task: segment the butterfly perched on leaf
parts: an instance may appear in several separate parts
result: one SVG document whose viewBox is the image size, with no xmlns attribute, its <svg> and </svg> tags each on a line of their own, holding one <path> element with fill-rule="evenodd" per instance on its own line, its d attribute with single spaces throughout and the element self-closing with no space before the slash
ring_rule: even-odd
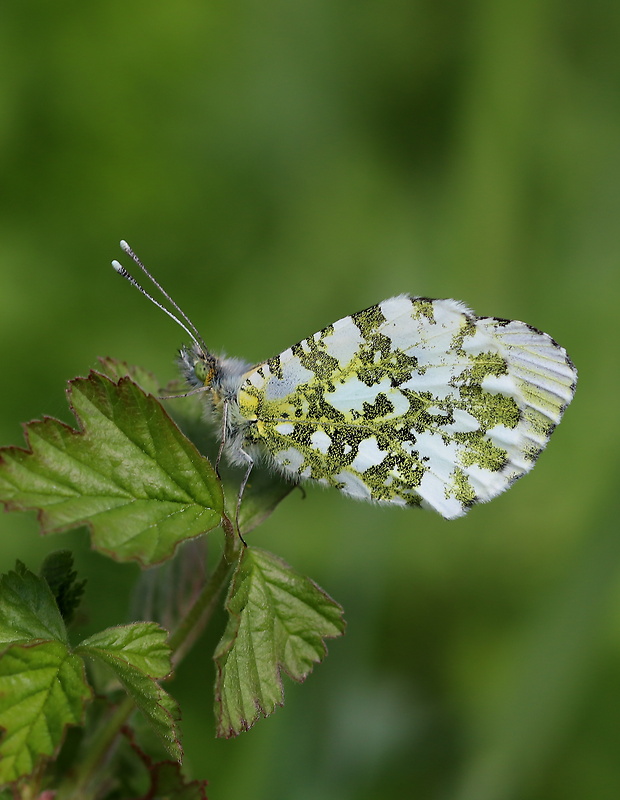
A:
<svg viewBox="0 0 620 800">
<path fill-rule="evenodd" d="M 264 461 L 292 481 L 312 480 L 358 499 L 433 509 L 449 520 L 463 515 L 476 503 L 489 501 L 531 470 L 574 394 L 577 372 L 566 352 L 550 336 L 522 322 L 474 315 L 462 302 L 400 295 L 341 319 L 257 366 L 212 354 L 191 321 L 149 273 L 125 242 L 120 244 L 178 312 L 182 320 L 150 296 L 116 260 L 113 267 L 184 328 L 193 342 L 180 350 L 179 363 L 189 387 L 204 394 L 208 415 L 220 422 L 221 450 L 231 463 L 246 467 L 240 497 L 256 460 Z"/>
</svg>

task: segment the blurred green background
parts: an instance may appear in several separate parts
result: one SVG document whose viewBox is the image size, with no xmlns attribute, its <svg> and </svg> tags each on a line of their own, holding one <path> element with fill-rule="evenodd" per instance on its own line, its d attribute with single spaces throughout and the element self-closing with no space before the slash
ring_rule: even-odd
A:
<svg viewBox="0 0 620 800">
<path fill-rule="evenodd" d="M 311 576 L 345 606 L 349 629 L 303 687 L 286 682 L 286 706 L 235 741 L 214 741 L 211 653 L 225 623 L 222 616 L 183 664 L 171 689 L 182 705 L 188 771 L 209 781 L 209 799 L 336 800 L 406 797 L 458 800 L 576 800 L 620 797 L 620 531 L 617 523 L 620 204 L 620 5 L 601 0 L 357 1 L 263 2 L 22 2 L 3 3 L 0 31 L 0 339 L 2 374 L 0 444 L 21 444 L 20 422 L 47 414 L 71 420 L 64 398 L 65 381 L 96 366 L 96 356 L 113 355 L 171 379 L 182 333 L 112 272 L 108 261 L 120 257 L 117 240 L 126 238 L 190 315 L 213 350 L 260 361 L 345 315 L 400 292 L 462 299 L 479 313 L 521 319 L 547 331 L 566 347 L 581 372 L 576 399 L 534 472 L 497 500 L 450 524 L 430 513 L 367 506 L 321 490 L 293 494 L 251 538 Z M 2 571 L 19 558 L 36 570 L 45 552 L 69 545 L 87 577 L 86 632 L 122 621 L 137 569 L 92 554 L 84 530 L 42 540 L 32 515 L 3 515 L 0 551 Z"/>
</svg>

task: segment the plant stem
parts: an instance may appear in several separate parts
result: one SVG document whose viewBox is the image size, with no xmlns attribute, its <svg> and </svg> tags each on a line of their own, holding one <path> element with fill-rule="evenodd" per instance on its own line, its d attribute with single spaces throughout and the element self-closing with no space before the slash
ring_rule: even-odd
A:
<svg viewBox="0 0 620 800">
<path fill-rule="evenodd" d="M 126 697 L 120 704 L 106 722 L 100 727 L 74 774 L 60 785 L 57 796 L 58 800 L 73 798 L 81 800 L 87 800 L 95 796 L 96 786 L 89 791 L 88 787 L 112 747 L 119 732 L 135 708 L 135 704 L 130 697 Z"/>
<path fill-rule="evenodd" d="M 210 618 L 214 610 L 220 593 L 224 586 L 229 573 L 232 567 L 237 560 L 240 547 L 240 541 L 229 520 L 224 516 L 223 525 L 226 534 L 225 549 L 217 566 L 190 609 L 169 639 L 169 644 L 173 652 L 173 662 L 176 666 L 183 658 L 192 642 L 190 637 L 197 630 L 201 630 Z"/>
<path fill-rule="evenodd" d="M 228 517 L 223 517 L 222 524 L 225 534 L 225 547 L 221 559 L 207 581 L 194 603 L 169 639 L 173 661 L 176 666 L 185 656 L 193 642 L 192 634 L 201 629 L 209 620 L 216 606 L 216 602 L 238 557 L 241 546 L 241 541 Z M 127 697 L 97 732 L 75 774 L 59 787 L 58 800 L 88 800 L 95 794 L 88 791 L 88 787 L 106 758 L 123 726 L 136 708 L 132 699 Z"/>
</svg>

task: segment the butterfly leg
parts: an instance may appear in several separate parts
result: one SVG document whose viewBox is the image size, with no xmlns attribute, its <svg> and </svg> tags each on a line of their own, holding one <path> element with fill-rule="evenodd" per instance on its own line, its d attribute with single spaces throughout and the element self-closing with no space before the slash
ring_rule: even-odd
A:
<svg viewBox="0 0 620 800">
<path fill-rule="evenodd" d="M 222 425 L 220 441 L 217 457 L 216 456 L 215 470 L 218 478 L 221 479 L 219 467 L 223 452 L 226 440 L 228 415 L 228 402 L 223 402 L 222 419 Z"/>
<path fill-rule="evenodd" d="M 246 470 L 240 486 L 237 500 L 235 517 L 236 525 L 239 537 L 245 546 L 247 545 L 240 532 L 239 519 L 241 504 L 244 492 L 254 465 L 254 461 L 250 455 L 242 450 L 240 452 L 246 460 L 247 464 Z"/>
</svg>

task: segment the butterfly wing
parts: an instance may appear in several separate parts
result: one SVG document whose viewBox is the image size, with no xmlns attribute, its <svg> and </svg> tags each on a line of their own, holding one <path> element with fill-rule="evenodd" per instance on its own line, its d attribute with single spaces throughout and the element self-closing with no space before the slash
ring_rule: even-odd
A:
<svg viewBox="0 0 620 800">
<path fill-rule="evenodd" d="M 576 371 L 566 353 L 551 337 L 521 322 L 477 317 L 458 301 L 399 296 L 344 318 L 246 373 L 239 395 L 240 412 L 248 423 L 246 441 L 261 444 L 281 472 L 294 479 L 313 479 L 357 498 L 404 505 L 419 505 L 434 509 L 447 518 L 460 517 L 474 504 L 492 499 L 531 469 L 574 394 Z"/>
</svg>

